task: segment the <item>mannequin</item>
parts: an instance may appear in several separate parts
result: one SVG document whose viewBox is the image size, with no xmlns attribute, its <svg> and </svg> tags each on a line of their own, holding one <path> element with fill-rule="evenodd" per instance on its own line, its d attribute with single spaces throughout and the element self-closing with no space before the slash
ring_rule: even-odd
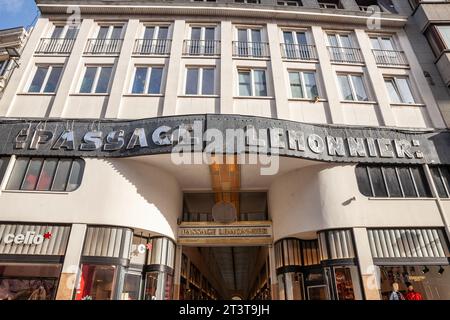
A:
<svg viewBox="0 0 450 320">
<path fill-rule="evenodd" d="M 395 281 L 392 285 L 392 290 L 393 290 L 389 298 L 389 300 L 406 300 L 401 292 L 399 292 L 399 284 L 396 282 Z"/>
</svg>

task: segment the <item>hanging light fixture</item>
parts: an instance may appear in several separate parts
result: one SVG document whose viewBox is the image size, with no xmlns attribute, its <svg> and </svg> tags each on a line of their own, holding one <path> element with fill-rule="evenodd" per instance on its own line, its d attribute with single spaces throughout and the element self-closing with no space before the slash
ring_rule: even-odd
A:
<svg viewBox="0 0 450 320">
<path fill-rule="evenodd" d="M 426 266 L 425 265 L 422 271 L 423 274 L 425 274 L 429 272 L 429 268 Z"/>
<path fill-rule="evenodd" d="M 441 276 L 444 272 L 445 270 L 441 265 L 440 268 L 438 271 L 438 272 Z"/>
</svg>

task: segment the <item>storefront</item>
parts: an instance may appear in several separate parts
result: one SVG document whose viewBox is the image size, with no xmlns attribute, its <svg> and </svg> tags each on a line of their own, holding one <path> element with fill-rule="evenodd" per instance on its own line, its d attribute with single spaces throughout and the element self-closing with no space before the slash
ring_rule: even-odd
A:
<svg viewBox="0 0 450 320">
<path fill-rule="evenodd" d="M 55 299 L 68 240 L 71 228 L 67 226 L 43 225 L 7 224 L 0 224 L 0 300 L 51 300 Z"/>
<path fill-rule="evenodd" d="M 433 228 L 423 229 L 416 228 L 412 229 L 368 229 L 368 235 L 374 262 L 377 266 L 379 277 L 380 293 L 383 300 L 396 299 L 392 294 L 397 285 L 400 299 L 412 299 L 413 295 L 408 295 L 408 287 L 412 288 L 422 300 L 450 300 L 450 274 L 448 242 L 442 229 Z"/>
</svg>

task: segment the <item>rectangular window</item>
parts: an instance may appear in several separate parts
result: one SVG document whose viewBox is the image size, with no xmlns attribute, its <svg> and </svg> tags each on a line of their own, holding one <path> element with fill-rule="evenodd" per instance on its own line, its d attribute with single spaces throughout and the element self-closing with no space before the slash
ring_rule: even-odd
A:
<svg viewBox="0 0 450 320">
<path fill-rule="evenodd" d="M 430 167 L 430 169 L 439 197 L 444 198 L 449 198 L 450 196 L 450 167 L 448 166 L 432 166 L 434 167 Z"/>
<path fill-rule="evenodd" d="M 0 61 L 0 76 L 1 76 L 5 75 L 8 69 L 9 64 L 9 60 L 3 60 L 5 61 Z"/>
<path fill-rule="evenodd" d="M 132 89 L 132 94 L 161 94 L 161 87 L 163 71 L 163 67 L 155 66 L 150 67 L 137 67 L 135 73 L 134 81 Z"/>
<path fill-rule="evenodd" d="M 341 92 L 342 99 L 346 101 L 369 101 L 362 75 L 350 74 L 338 74 L 338 80 Z"/>
<path fill-rule="evenodd" d="M 215 86 L 215 68 L 211 67 L 204 67 L 196 68 L 188 67 L 186 73 L 186 78 L 185 95 L 214 95 L 216 91 Z"/>
<path fill-rule="evenodd" d="M 415 100 L 412 93 L 408 77 L 385 77 L 385 83 L 392 103 L 397 103 L 414 104 Z"/>
<path fill-rule="evenodd" d="M 56 66 L 38 66 L 35 73 L 28 91 L 30 93 L 55 93 L 61 77 L 63 68 L 64 67 L 55 65 Z"/>
<path fill-rule="evenodd" d="M 266 75 L 266 71 L 261 69 L 252 69 L 250 70 L 238 70 L 239 88 L 239 96 L 268 96 L 267 83 Z"/>
<path fill-rule="evenodd" d="M 80 90 L 80 93 L 85 93 L 90 94 L 88 93 L 104 94 L 108 93 L 112 72 L 112 66 L 87 66 Z"/>
<path fill-rule="evenodd" d="M 400 197 L 407 198 L 428 197 L 432 196 L 430 188 L 423 169 L 421 166 L 380 166 L 374 165 L 370 166 L 362 165 L 358 165 L 356 171 L 356 175 L 359 189 L 362 194 L 368 197 Z"/>
<path fill-rule="evenodd" d="M 313 99 L 318 97 L 318 91 L 316 81 L 315 72 L 308 72 L 290 71 L 289 74 L 291 89 L 291 93 L 293 98 L 300 98 Z"/>
<path fill-rule="evenodd" d="M 72 159 L 68 158 L 64 159 L 48 158 L 31 158 L 19 157 L 15 162 L 11 175 L 6 188 L 8 190 L 43 191 L 71 192 L 77 189 L 80 185 L 84 170 L 84 161 L 80 159 Z"/>
<path fill-rule="evenodd" d="M 7 169 L 10 159 L 10 157 L 0 157 L 0 183 L 2 183 L 4 175 Z"/>
</svg>

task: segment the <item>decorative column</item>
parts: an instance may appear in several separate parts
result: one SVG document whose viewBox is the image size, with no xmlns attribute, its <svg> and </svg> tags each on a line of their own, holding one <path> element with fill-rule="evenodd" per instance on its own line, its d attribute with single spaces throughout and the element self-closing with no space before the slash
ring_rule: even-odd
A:
<svg viewBox="0 0 450 320">
<path fill-rule="evenodd" d="M 344 117 L 340 100 L 341 100 L 335 79 L 336 79 L 335 71 L 331 63 L 326 44 L 325 34 L 322 28 L 318 26 L 312 26 L 311 28 L 320 63 L 317 72 L 320 73 L 324 83 L 324 87 L 327 97 L 329 112 L 332 124 L 344 124 Z"/>
<path fill-rule="evenodd" d="M 270 274 L 270 282 L 271 296 L 272 300 L 279 300 L 279 292 L 278 281 L 276 271 L 276 262 L 274 246 L 270 244 L 269 249 L 269 254 Z"/>
<path fill-rule="evenodd" d="M 267 23 L 267 30 L 271 59 L 271 65 L 275 98 L 276 104 L 277 116 L 279 119 L 290 120 L 290 112 L 288 102 L 288 97 L 286 88 L 290 87 L 286 84 L 285 75 L 285 70 L 282 59 L 280 47 L 281 42 L 279 36 L 279 30 L 277 25 L 272 23 Z"/>
<path fill-rule="evenodd" d="M 72 226 L 63 265 L 62 271 L 56 296 L 56 300 L 72 300 L 73 294 L 77 284 L 78 278 L 81 274 L 81 270 L 79 270 L 80 263 L 83 247 L 87 226 L 83 224 L 74 224 Z"/>
<path fill-rule="evenodd" d="M 131 58 L 133 51 L 139 26 L 140 26 L 139 20 L 133 19 L 128 21 L 126 32 L 122 46 L 121 52 L 118 61 L 116 65 L 114 74 L 119 75 L 127 75 L 132 61 Z M 117 119 L 119 117 L 122 98 L 126 85 L 127 76 L 114 76 L 105 116 L 105 118 Z"/>
<path fill-rule="evenodd" d="M 379 282 L 380 282 L 379 275 L 377 271 L 377 268 L 374 264 L 369 242 L 368 236 L 366 228 L 354 228 L 353 231 L 355 247 L 356 252 L 358 259 L 358 264 L 361 275 L 362 284 L 362 288 L 366 300 L 381 300 Z"/>
<path fill-rule="evenodd" d="M 93 19 L 83 19 L 79 30 L 71 53 L 65 65 L 65 67 L 50 113 L 49 118 L 61 118 L 63 117 L 68 98 L 74 85 L 74 76 L 82 66 L 82 58 L 88 38 L 91 36 L 95 23 Z"/>
<path fill-rule="evenodd" d="M 175 262 L 174 283 L 174 287 L 173 300 L 180 300 L 181 279 L 181 274 L 182 254 L 182 249 L 183 249 L 181 245 L 177 245 L 176 247 Z"/>
<path fill-rule="evenodd" d="M 163 112 L 162 116 L 171 116 L 176 114 L 177 108 L 177 104 L 179 85 L 181 77 L 182 72 L 181 67 L 182 63 L 182 55 L 183 45 L 185 33 L 185 20 L 175 20 L 173 29 L 173 33 L 171 50 L 169 62 L 167 68 L 167 78 L 164 102 Z"/>
</svg>

